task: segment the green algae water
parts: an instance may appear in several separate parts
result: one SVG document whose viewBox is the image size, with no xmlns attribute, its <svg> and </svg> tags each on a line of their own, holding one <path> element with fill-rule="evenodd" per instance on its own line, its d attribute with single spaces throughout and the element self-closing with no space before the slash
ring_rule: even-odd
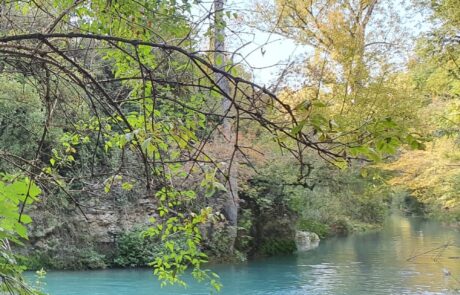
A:
<svg viewBox="0 0 460 295">
<path fill-rule="evenodd" d="M 276 295 L 333 294 L 460 294 L 460 232 L 443 226 L 437 222 L 415 218 L 393 216 L 385 222 L 383 230 L 324 240 L 317 249 L 304 253 L 247 262 L 242 264 L 209 266 L 221 276 L 224 287 L 220 294 Z M 177 294 L 209 294 L 209 287 L 196 283 L 191 280 L 188 288 L 174 287 L 161 288 L 150 270 L 104 270 L 102 271 L 50 271 L 46 277 L 44 290 L 53 295 L 154 295 Z"/>
</svg>

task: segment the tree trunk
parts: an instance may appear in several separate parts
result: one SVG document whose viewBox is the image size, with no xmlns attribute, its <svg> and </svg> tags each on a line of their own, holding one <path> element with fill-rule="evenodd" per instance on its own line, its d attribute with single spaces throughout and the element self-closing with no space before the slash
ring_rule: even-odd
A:
<svg viewBox="0 0 460 295">
<path fill-rule="evenodd" d="M 232 242 L 229 249 L 233 252 L 233 248 L 237 233 L 238 209 L 239 197 L 238 199 L 237 167 L 237 163 L 236 159 L 232 160 L 236 136 L 233 131 L 231 119 L 227 118 L 224 118 L 222 123 L 223 145 L 227 146 L 225 158 L 228 173 L 227 190 L 226 198 L 223 207 L 224 213 L 229 223 L 229 237 Z M 214 57 L 216 66 L 221 70 L 225 70 L 226 61 L 225 48 L 225 27 L 223 24 L 224 0 L 214 0 L 214 15 L 215 19 L 214 24 L 214 51 L 215 49 Z M 216 73 L 216 80 L 217 84 L 226 95 L 230 95 L 230 87 L 228 79 L 223 75 L 219 73 Z M 232 102 L 224 95 L 222 98 L 222 110 L 223 114 L 227 114 L 231 110 Z"/>
</svg>

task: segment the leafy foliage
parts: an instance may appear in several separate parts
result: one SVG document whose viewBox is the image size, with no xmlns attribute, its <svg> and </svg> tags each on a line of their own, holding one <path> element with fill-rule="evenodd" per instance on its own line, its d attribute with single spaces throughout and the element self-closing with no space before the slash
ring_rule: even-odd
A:
<svg viewBox="0 0 460 295">
<path fill-rule="evenodd" d="M 327 224 L 323 224 L 315 220 L 311 219 L 304 219 L 299 221 L 298 228 L 303 231 L 307 231 L 315 233 L 322 239 L 323 239 L 327 237 L 331 234 L 331 229 Z"/>
<path fill-rule="evenodd" d="M 266 27 L 308 48 L 308 53 L 292 71 L 290 75 L 303 81 L 298 87 L 287 84 L 280 96 L 284 102 L 290 106 L 297 119 L 297 124 L 292 129 L 292 134 L 296 135 L 302 131 L 306 131 L 320 143 L 341 142 L 335 149 L 337 153 L 353 159 L 364 158 L 373 161 L 378 161 L 395 152 L 401 145 L 408 145 L 412 148 L 419 149 L 424 147 L 425 135 L 413 129 L 420 123 L 410 108 L 421 106 L 422 98 L 414 94 L 412 82 L 409 76 L 399 70 L 399 66 L 392 58 L 393 46 L 398 47 L 398 16 L 391 0 L 385 3 L 378 1 L 331 1 L 327 2 L 317 1 L 286 1 L 280 0 L 267 10 L 265 5 L 261 6 L 260 13 Z M 342 167 L 347 164 L 337 160 L 337 165 Z M 381 32 L 382 28 L 390 28 L 388 33 Z"/>
<path fill-rule="evenodd" d="M 414 58 L 410 65 L 410 73 L 416 85 L 415 91 L 426 99 L 424 107 L 419 110 L 419 116 L 425 118 L 426 123 L 421 126 L 425 131 L 430 133 L 433 140 L 425 151 L 404 151 L 400 157 L 394 162 L 384 167 L 396 173 L 390 183 L 395 186 L 399 186 L 403 190 L 407 190 L 417 201 L 424 205 L 424 210 L 433 215 L 454 224 L 459 221 L 459 199 L 457 195 L 459 174 L 458 167 L 459 104 L 460 92 L 459 66 L 460 56 L 458 34 L 459 14 L 460 10 L 457 1 L 445 1 L 432 1 L 419 3 L 431 12 L 431 20 L 434 24 L 431 30 L 419 39 Z"/>
<path fill-rule="evenodd" d="M 272 160 L 258 168 L 259 173 L 249 180 L 242 192 L 243 196 L 262 211 L 266 212 L 270 210 L 273 215 L 282 215 L 288 212 L 295 212 L 297 217 L 297 229 L 315 232 L 322 238 L 332 234 L 345 233 L 380 224 L 386 215 L 389 206 L 391 192 L 385 181 L 384 173 L 377 168 L 356 166 L 343 170 L 338 170 L 329 164 L 325 164 L 312 154 L 303 160 L 310 165 L 311 170 L 306 179 L 298 179 L 297 167 L 294 160 L 288 161 L 286 157 L 281 161 Z"/>
<path fill-rule="evenodd" d="M 271 256 L 283 254 L 290 254 L 296 251 L 296 245 L 294 241 L 294 240 L 271 239 L 270 239 L 265 241 L 264 242 L 261 246 L 260 250 L 262 254 L 269 256 Z"/>
<path fill-rule="evenodd" d="M 118 238 L 117 243 L 117 248 L 115 257 L 114 262 L 116 266 L 127 267 L 143 267 L 147 266 L 153 261 L 155 257 L 160 255 L 161 251 L 161 244 L 157 241 L 144 237 L 141 230 L 136 230 L 125 233 Z"/>
<path fill-rule="evenodd" d="M 7 77 L 4 75 L 0 75 L 0 84 L 3 90 L 0 96 L 0 152 L 8 152 L 23 158 L 29 160 L 34 156 L 34 145 L 27 144 L 32 140 L 37 141 L 40 139 L 42 128 L 40 127 L 44 120 L 44 114 L 42 109 L 35 107 L 41 105 L 37 92 L 25 81 L 20 82 L 20 77 Z M 4 160 L 0 165 L 0 171 L 10 170 L 16 168 Z"/>
<path fill-rule="evenodd" d="M 18 244 L 22 244 L 22 240 L 27 239 L 27 229 L 25 225 L 31 222 L 31 218 L 25 214 L 21 214 L 20 206 L 28 205 L 37 200 L 37 197 L 41 192 L 40 188 L 31 180 L 25 177 L 0 174 L 0 240 L 2 244 L 0 248 L 0 291 L 12 294 L 37 294 L 40 293 L 28 287 L 21 274 L 25 268 L 18 263 L 18 258 L 11 249 L 10 242 Z"/>
<path fill-rule="evenodd" d="M 444 138 L 435 141 L 429 151 L 407 151 L 396 161 L 386 166 L 386 168 L 395 172 L 395 175 L 391 181 L 392 185 L 402 187 L 408 189 L 411 195 L 415 197 L 418 201 L 426 205 L 428 211 L 442 219 L 451 223 L 455 223 L 460 221 L 460 200 L 457 195 L 458 190 L 460 171 L 458 167 L 458 162 L 460 158 L 458 151 L 456 151 L 457 145 L 452 139 Z"/>
</svg>

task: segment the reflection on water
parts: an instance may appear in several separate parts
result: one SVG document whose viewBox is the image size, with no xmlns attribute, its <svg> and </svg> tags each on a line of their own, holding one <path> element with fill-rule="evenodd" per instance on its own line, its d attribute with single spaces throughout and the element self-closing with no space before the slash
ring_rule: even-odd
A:
<svg viewBox="0 0 460 295">
<path fill-rule="evenodd" d="M 460 287 L 460 260 L 454 258 L 460 256 L 460 234 L 450 229 L 442 227 L 437 223 L 414 218 L 410 219 L 394 216 L 386 222 L 382 231 L 329 240 L 323 243 L 321 248 L 314 253 L 308 253 L 297 257 L 297 267 L 305 267 L 302 271 L 305 285 L 313 287 L 311 294 L 446 294 Z M 313 289 L 317 287 L 324 288 L 322 293 Z M 451 272 L 450 276 L 444 275 L 446 271 Z M 451 246 L 441 247 L 447 244 Z"/>
<path fill-rule="evenodd" d="M 442 226 L 436 222 L 398 216 L 393 216 L 386 221 L 383 231 L 358 234 L 347 237 L 335 238 L 321 242 L 320 247 L 312 251 L 296 255 L 272 258 L 239 265 L 220 265 L 211 267 L 221 275 L 224 287 L 222 294 L 271 294 L 275 295 L 314 294 L 459 294 L 460 284 L 460 232 Z M 121 295 L 174 294 L 209 294 L 208 289 L 192 281 L 188 289 L 166 287 L 161 289 L 149 270 L 107 270 L 103 271 L 69 272 L 49 272 L 46 281 L 46 291 L 56 295 L 71 295 L 75 294 L 98 295 L 117 294 Z M 447 244 L 451 246 L 441 247 Z"/>
</svg>

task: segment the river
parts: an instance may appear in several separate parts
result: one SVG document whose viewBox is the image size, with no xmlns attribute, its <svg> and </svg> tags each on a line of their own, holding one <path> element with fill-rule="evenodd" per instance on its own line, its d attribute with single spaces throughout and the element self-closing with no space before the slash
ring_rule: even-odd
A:
<svg viewBox="0 0 460 295">
<path fill-rule="evenodd" d="M 317 249 L 304 253 L 253 261 L 241 264 L 211 266 L 221 276 L 224 287 L 220 294 L 226 295 L 249 294 L 254 295 L 357 294 L 460 294 L 460 232 L 443 226 L 436 222 L 419 218 L 409 218 L 395 215 L 387 219 L 382 230 L 323 240 Z M 209 288 L 192 281 L 187 289 L 179 287 L 167 287 L 161 288 L 150 270 L 104 270 L 100 271 L 51 271 L 47 274 L 44 289 L 52 295 L 144 295 L 185 294 L 209 294 Z"/>
</svg>

